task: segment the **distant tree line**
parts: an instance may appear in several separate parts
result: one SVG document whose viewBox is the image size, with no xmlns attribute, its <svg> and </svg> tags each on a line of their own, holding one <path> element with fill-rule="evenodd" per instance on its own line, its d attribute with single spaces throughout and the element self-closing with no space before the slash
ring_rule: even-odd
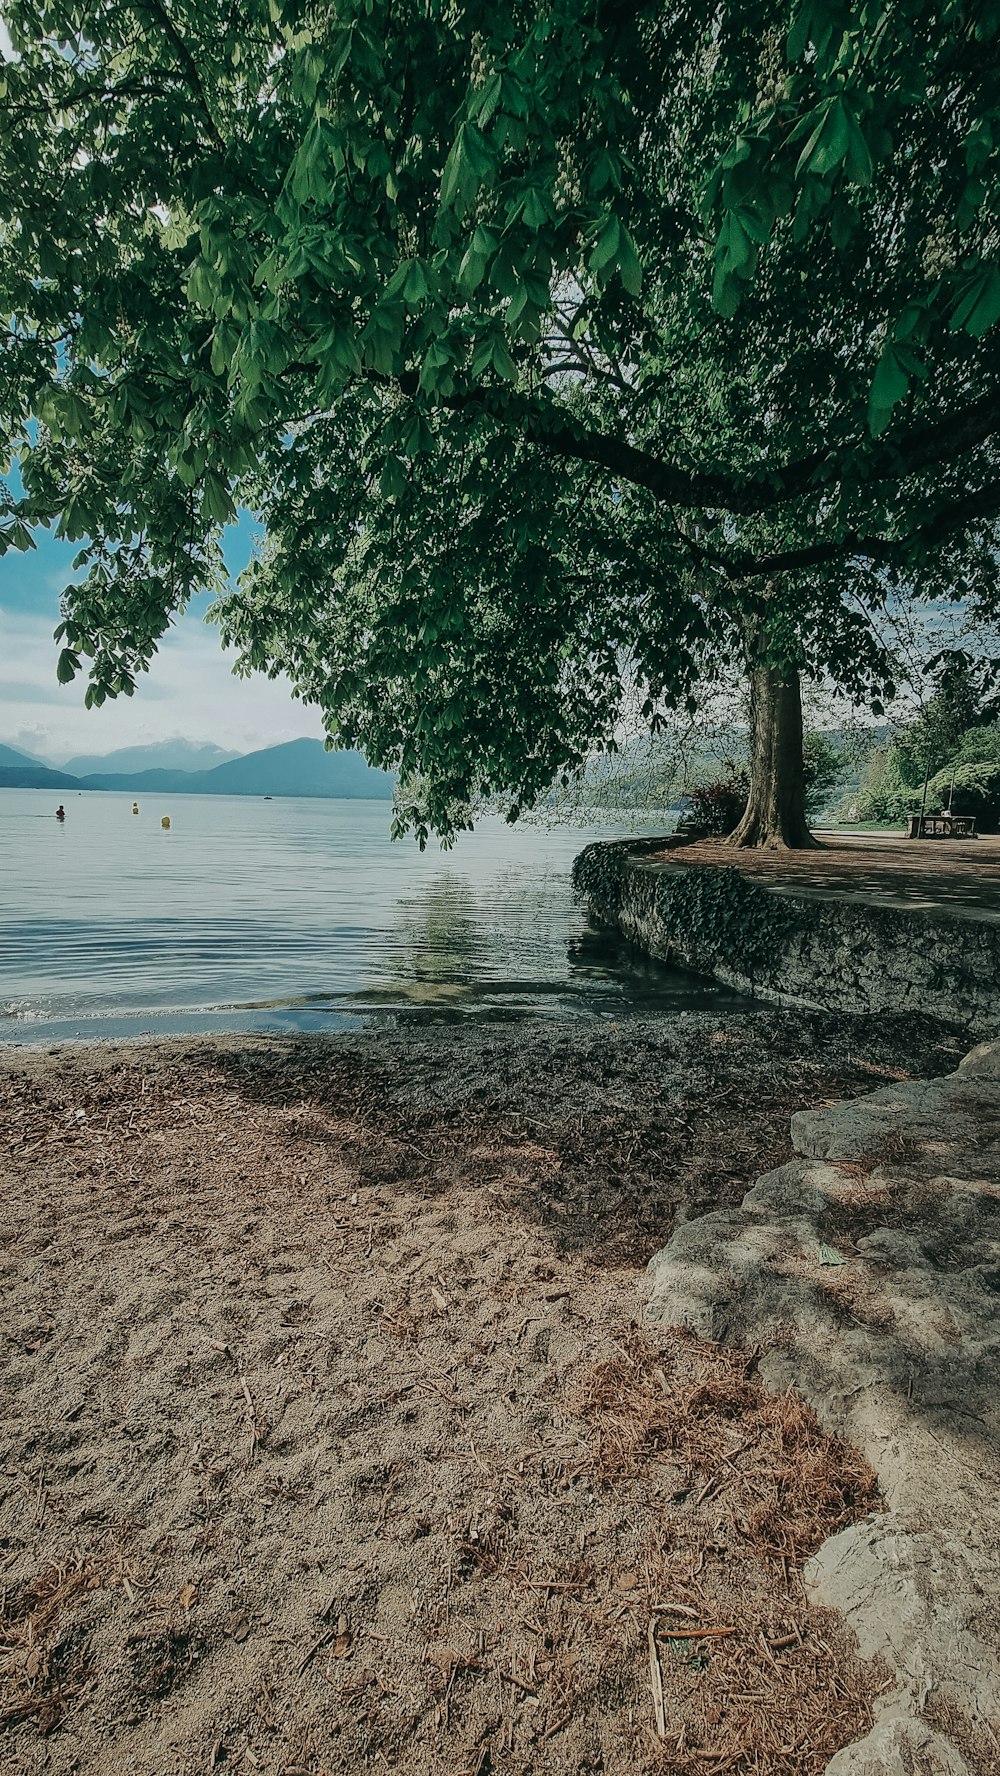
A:
<svg viewBox="0 0 1000 1776">
<path fill-rule="evenodd" d="M 1000 831 L 1000 699 L 989 690 L 986 673 L 963 654 L 953 654 L 943 661 L 936 676 L 936 688 L 920 712 L 876 748 L 863 772 L 855 803 L 856 817 L 863 822 L 896 824 L 925 807 L 931 813 L 950 806 L 957 814 L 975 815 L 980 831 Z"/>
</svg>

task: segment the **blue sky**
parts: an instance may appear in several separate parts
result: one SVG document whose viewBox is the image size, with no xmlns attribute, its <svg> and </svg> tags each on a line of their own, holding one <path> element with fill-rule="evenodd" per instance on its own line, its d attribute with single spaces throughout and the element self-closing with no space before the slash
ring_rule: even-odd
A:
<svg viewBox="0 0 1000 1776">
<path fill-rule="evenodd" d="M 81 752 L 103 753 L 122 746 L 148 743 L 180 736 L 244 752 L 302 736 L 323 737 L 318 713 L 294 701 L 286 680 L 238 679 L 232 675 L 232 656 L 224 654 L 216 630 L 203 621 L 207 600 L 198 601 L 165 639 L 149 673 L 140 678 L 135 695 L 92 711 L 84 709 L 84 681 L 61 687 L 56 680 L 57 645 L 53 639 L 62 587 L 72 578 L 72 559 L 78 547 L 39 530 L 34 551 L 24 554 L 12 551 L 0 559 L 0 741 L 57 763 Z M 230 535 L 227 557 L 231 571 L 238 571 L 250 552 L 250 524 L 246 519 Z"/>
</svg>

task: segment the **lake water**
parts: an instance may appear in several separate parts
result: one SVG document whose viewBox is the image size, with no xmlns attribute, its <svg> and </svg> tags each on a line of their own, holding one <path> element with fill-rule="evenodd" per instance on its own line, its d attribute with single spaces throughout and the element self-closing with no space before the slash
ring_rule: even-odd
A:
<svg viewBox="0 0 1000 1776">
<path fill-rule="evenodd" d="M 138 817 L 128 794 L 69 795 L 65 823 L 56 822 L 51 792 L 3 790 L 0 794 L 0 1041 L 27 1042 L 74 1038 L 244 1030 L 326 1030 L 378 1019 L 508 1018 L 526 1015 L 604 1017 L 730 1004 L 735 997 L 695 977 L 643 961 L 618 941 L 594 930 L 571 895 L 571 860 L 589 839 L 643 830 L 634 820 L 589 828 L 511 826 L 489 819 L 448 853 L 390 840 L 388 803 L 185 796 L 141 797 Z"/>
</svg>

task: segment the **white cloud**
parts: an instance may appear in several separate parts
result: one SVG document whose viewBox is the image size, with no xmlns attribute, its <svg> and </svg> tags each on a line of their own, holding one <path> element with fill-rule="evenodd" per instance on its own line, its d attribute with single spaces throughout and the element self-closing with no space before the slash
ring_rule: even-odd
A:
<svg viewBox="0 0 1000 1776">
<path fill-rule="evenodd" d="M 231 675 L 235 654 L 222 650 L 217 631 L 192 617 L 182 619 L 164 640 L 149 672 L 140 678 L 133 698 L 122 697 L 98 710 L 84 709 L 85 682 L 81 677 L 65 688 L 56 683 L 57 644 L 52 639 L 52 620 L 0 609 L 0 739 L 37 755 L 57 762 L 79 752 L 102 753 L 120 747 L 180 737 L 211 742 L 241 753 L 303 736 L 323 737 L 319 713 L 295 701 L 284 677 L 273 681 L 257 675 L 246 681 Z"/>
</svg>

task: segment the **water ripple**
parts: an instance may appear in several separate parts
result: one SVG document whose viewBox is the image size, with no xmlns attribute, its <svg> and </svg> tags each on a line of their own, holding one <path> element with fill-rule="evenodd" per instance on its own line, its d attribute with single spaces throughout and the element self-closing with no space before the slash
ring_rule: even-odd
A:
<svg viewBox="0 0 1000 1776">
<path fill-rule="evenodd" d="M 51 819 L 51 798 L 39 792 L 0 791 L 4 867 L 0 920 L 0 1039 L 19 1041 L 144 1029 L 171 1030 L 326 1028 L 384 1015 L 441 1019 L 535 1015 L 619 1015 L 630 1010 L 714 1003 L 733 997 L 687 975 L 644 965 L 589 927 L 568 886 L 571 859 L 589 839 L 628 827 L 548 830 L 489 821 L 447 854 L 389 842 L 386 804 L 177 797 L 134 818 L 129 797 L 93 794 L 70 799 L 65 826 Z M 158 824 L 163 811 L 172 814 L 169 833 Z"/>
</svg>

